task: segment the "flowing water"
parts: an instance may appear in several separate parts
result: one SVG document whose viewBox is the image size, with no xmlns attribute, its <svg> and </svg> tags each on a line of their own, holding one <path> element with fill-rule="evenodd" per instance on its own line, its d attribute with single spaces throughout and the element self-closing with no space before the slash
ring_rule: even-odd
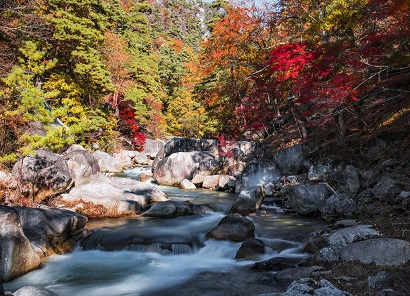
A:
<svg viewBox="0 0 410 296">
<path fill-rule="evenodd" d="M 14 291 L 23 286 L 32 285 L 42 286 L 53 291 L 59 295 L 95 296 L 116 295 L 147 295 L 151 296 L 162 295 L 253 295 L 279 291 L 272 278 L 273 272 L 257 272 L 250 270 L 249 266 L 256 262 L 277 256 L 286 257 L 306 257 L 301 250 L 301 244 L 294 241 L 303 234 L 319 229 L 323 229 L 325 225 L 314 219 L 304 218 L 289 214 L 274 206 L 264 206 L 262 215 L 248 217 L 256 226 L 255 236 L 267 245 L 264 255 L 245 260 L 234 260 L 235 255 L 241 244 L 225 241 L 205 240 L 205 234 L 217 225 L 220 220 L 227 214 L 237 195 L 206 190 L 185 191 L 175 188 L 159 186 L 172 200 L 201 202 L 210 205 L 216 212 L 190 216 L 185 216 L 168 219 L 141 217 L 137 218 L 93 220 L 87 223 L 86 228 L 94 231 L 95 241 L 68 254 L 49 257 L 44 260 L 41 268 L 4 285 L 6 290 Z M 101 242 L 108 241 L 114 246 L 124 241 L 142 239 L 151 241 L 150 244 L 132 246 L 115 251 L 102 250 Z M 134 169 L 126 172 L 124 177 L 137 179 L 141 169 Z M 171 243 L 169 247 L 157 242 L 164 238 Z"/>
</svg>

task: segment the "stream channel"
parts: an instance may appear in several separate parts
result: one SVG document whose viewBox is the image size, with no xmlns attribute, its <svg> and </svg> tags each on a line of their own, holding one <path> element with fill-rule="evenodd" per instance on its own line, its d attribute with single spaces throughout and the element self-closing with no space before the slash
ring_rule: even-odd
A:
<svg viewBox="0 0 410 296">
<path fill-rule="evenodd" d="M 4 285 L 5 290 L 13 292 L 23 286 L 34 285 L 44 287 L 62 296 L 96 296 L 145 295 L 149 296 L 166 295 L 190 296 L 195 295 L 255 295 L 265 293 L 280 292 L 272 277 L 274 272 L 258 272 L 250 269 L 250 265 L 258 261 L 266 260 L 276 256 L 285 257 L 301 257 L 308 256 L 301 251 L 302 244 L 297 239 L 313 231 L 326 228 L 326 224 L 316 219 L 299 216 L 284 212 L 281 208 L 270 205 L 262 205 L 263 215 L 247 216 L 255 225 L 255 237 L 263 241 L 265 245 L 265 254 L 250 259 L 234 260 L 241 243 L 225 241 L 205 240 L 205 234 L 215 227 L 224 216 L 228 214 L 237 194 L 205 190 L 187 191 L 172 187 L 157 186 L 173 200 L 205 203 L 212 207 L 215 212 L 167 219 L 146 217 L 92 220 L 87 223 L 86 228 L 109 240 L 134 239 L 141 237 L 152 239 L 166 237 L 172 241 L 186 241 L 190 244 L 173 244 L 169 248 L 159 244 L 152 244 L 148 246 L 135 245 L 131 248 L 114 251 L 101 250 L 97 244 L 92 249 L 79 247 L 71 253 L 44 258 L 41 268 Z M 138 180 L 142 169 L 136 167 L 125 172 L 122 176 Z"/>
</svg>

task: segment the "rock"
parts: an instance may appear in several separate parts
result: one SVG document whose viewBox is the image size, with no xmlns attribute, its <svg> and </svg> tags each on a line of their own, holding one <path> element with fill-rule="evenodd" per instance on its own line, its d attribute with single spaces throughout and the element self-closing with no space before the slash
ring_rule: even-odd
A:
<svg viewBox="0 0 410 296">
<path fill-rule="evenodd" d="M 43 150 L 39 150 L 33 155 L 27 156 L 18 160 L 14 166 L 12 174 L 18 185 L 18 189 L 21 194 L 35 202 L 40 202 L 48 198 L 62 193 L 69 189 L 74 183 L 74 179 L 71 171 L 68 166 L 66 161 L 59 155 Z"/>
<path fill-rule="evenodd" d="M 134 159 L 141 153 L 137 151 L 125 150 L 120 150 L 119 152 L 113 153 L 113 155 L 112 156 L 120 161 L 124 166 L 129 167 L 133 166 L 134 164 Z"/>
<path fill-rule="evenodd" d="M 231 214 L 236 213 L 243 215 L 248 215 L 253 212 L 259 209 L 265 196 L 264 186 L 260 185 L 259 186 L 255 186 L 242 191 L 238 196 L 230 211 Z"/>
<path fill-rule="evenodd" d="M 144 144 L 144 148 L 142 152 L 143 153 L 149 158 L 152 159 L 154 159 L 164 146 L 165 144 L 165 142 L 161 140 L 158 140 L 146 139 Z"/>
<path fill-rule="evenodd" d="M 114 173 L 121 172 L 125 169 L 126 165 L 122 162 L 116 158 L 115 158 L 107 153 L 106 153 L 102 151 L 98 150 L 93 153 L 93 156 L 97 159 L 100 169 L 101 172 L 105 172 Z"/>
<path fill-rule="evenodd" d="M 299 280 L 292 282 L 287 289 L 282 295 L 283 296 L 343 296 L 350 296 L 351 294 L 347 292 L 342 291 L 337 288 L 327 280 L 323 279 L 317 281 L 309 278 L 304 278 Z"/>
<path fill-rule="evenodd" d="M 305 158 L 302 144 L 298 144 L 283 149 L 275 153 L 274 159 L 278 167 L 282 173 L 297 173 L 300 169 Z"/>
<path fill-rule="evenodd" d="M 193 173 L 192 183 L 196 185 L 201 185 L 206 177 L 216 174 L 220 168 L 221 165 L 219 161 L 218 161 L 214 158 L 210 158 L 201 162 L 195 170 L 194 175 Z"/>
<path fill-rule="evenodd" d="M 153 177 L 153 173 L 151 172 L 144 172 L 140 174 L 140 180 L 141 182 L 154 181 Z"/>
<path fill-rule="evenodd" d="M 0 279 L 0 296 L 5 296 L 5 292 L 1 281 Z"/>
<path fill-rule="evenodd" d="M 106 212 L 110 212 L 114 216 L 139 212 L 147 208 L 150 203 L 168 200 L 165 194 L 157 188 L 146 183 L 140 182 L 135 180 L 123 178 L 109 178 L 104 176 L 90 183 L 75 187 L 67 194 L 62 194 L 61 198 L 63 202 L 77 202 L 75 203 L 87 202 L 96 205 L 102 206 Z"/>
<path fill-rule="evenodd" d="M 329 221 L 334 220 L 340 217 L 347 217 L 352 216 L 356 209 L 356 202 L 344 194 L 336 193 L 328 198 L 323 206 L 319 208 L 322 218 Z"/>
<path fill-rule="evenodd" d="M 21 225 L 26 236 L 35 250 L 36 250 L 40 257 L 44 256 L 48 256 L 56 254 L 63 254 L 73 250 L 77 245 L 79 240 L 83 238 L 85 232 L 84 227 L 88 219 L 84 216 L 69 210 L 51 208 L 46 206 L 42 206 L 38 208 L 13 207 L 18 211 Z"/>
<path fill-rule="evenodd" d="M 337 229 L 349 227 L 358 225 L 357 221 L 353 219 L 343 219 L 345 220 L 340 220 L 335 222 L 332 226 L 333 229 Z"/>
<path fill-rule="evenodd" d="M 368 286 L 369 292 L 373 294 L 374 293 L 384 288 L 388 288 L 389 275 L 388 272 L 385 271 L 381 271 L 376 274 L 377 275 L 372 276 L 368 276 Z"/>
<path fill-rule="evenodd" d="M 209 176 L 206 176 L 204 179 L 202 186 L 205 189 L 210 189 L 214 190 L 217 189 L 219 183 L 220 175 L 213 175 Z"/>
<path fill-rule="evenodd" d="M 49 290 L 42 287 L 36 286 L 26 286 L 19 289 L 15 292 L 12 294 L 15 296 L 57 296 L 59 295 Z"/>
<path fill-rule="evenodd" d="M 372 238 L 376 238 L 381 236 L 378 230 L 373 229 L 371 225 L 358 225 L 356 226 L 348 227 L 333 231 L 330 235 L 325 238 L 329 246 L 339 248 L 358 241 L 365 240 Z"/>
<path fill-rule="evenodd" d="M 172 201 L 163 201 L 165 202 L 160 202 L 156 203 L 146 211 L 142 214 L 145 216 L 154 217 L 158 217 L 171 218 L 175 216 L 177 211 L 177 205 Z"/>
<path fill-rule="evenodd" d="M 233 214 L 226 216 L 220 221 L 216 227 L 206 234 L 206 239 L 228 240 L 236 242 L 241 242 L 247 239 L 247 238 L 254 237 L 255 226 L 251 221 L 245 218 L 239 214 Z"/>
<path fill-rule="evenodd" d="M 225 143 L 220 143 L 221 150 L 222 150 L 220 154 L 223 159 L 223 167 L 220 173 L 226 174 L 237 177 L 241 174 L 244 169 L 249 158 L 255 150 L 256 146 L 254 142 L 245 141 L 241 141 L 235 142 L 228 141 Z"/>
<path fill-rule="evenodd" d="M 301 263 L 306 259 L 297 257 L 292 258 L 288 257 L 273 257 L 273 258 L 255 263 L 251 268 L 253 270 L 264 270 L 279 271 L 293 268 L 298 267 L 300 263 Z"/>
<path fill-rule="evenodd" d="M 0 280 L 6 282 L 23 275 L 30 271 L 40 267 L 40 258 L 36 252 L 33 249 L 28 239 L 24 234 L 21 226 L 18 212 L 13 208 L 6 206 L 0 206 Z"/>
<path fill-rule="evenodd" d="M 87 151 L 82 147 L 78 145 L 74 145 L 67 150 L 63 156 L 63 157 L 67 162 L 68 167 L 72 170 L 73 173 L 75 186 L 82 185 L 91 182 L 96 179 L 100 176 L 100 168 L 97 161 L 92 154 Z"/>
<path fill-rule="evenodd" d="M 15 180 L 11 174 L 0 170 L 0 188 L 4 188 L 13 189 L 17 188 L 17 184 Z"/>
<path fill-rule="evenodd" d="M 193 190 L 197 189 L 195 185 L 193 183 L 186 179 L 185 179 L 180 183 L 179 188 L 185 190 Z"/>
<path fill-rule="evenodd" d="M 376 198 L 380 200 L 389 204 L 393 204 L 395 201 L 396 196 L 401 192 L 401 186 L 399 182 L 390 178 L 391 177 L 383 176 L 380 181 L 373 187 L 372 192 Z"/>
<path fill-rule="evenodd" d="M 263 240 L 265 247 L 269 248 L 273 251 L 279 253 L 285 250 L 293 248 L 299 248 L 300 246 L 300 244 L 296 242 L 286 240 L 282 239 L 263 239 Z"/>
<path fill-rule="evenodd" d="M 285 286 L 289 285 L 293 281 L 301 279 L 306 278 L 313 275 L 319 271 L 323 271 L 323 268 L 319 266 L 312 266 L 308 267 L 296 267 L 288 269 L 283 270 L 276 273 L 274 276 L 275 279 L 279 285 Z M 300 294 L 294 294 L 295 296 L 298 295 L 302 295 Z"/>
<path fill-rule="evenodd" d="M 237 252 L 235 258 L 236 259 L 241 259 L 246 258 L 265 253 L 265 249 L 264 245 L 262 241 L 254 238 L 247 238 L 242 244 L 240 248 Z"/>
<path fill-rule="evenodd" d="M 235 182 L 236 179 L 232 176 L 226 175 L 220 175 L 220 177 L 218 183 L 217 190 L 221 191 L 234 190 L 234 187 L 236 186 L 231 186 L 231 182 Z"/>
<path fill-rule="evenodd" d="M 270 182 L 278 180 L 283 177 L 282 173 L 280 172 L 275 163 L 270 163 L 259 161 L 254 160 L 247 164 L 247 165 L 238 179 L 236 183 L 235 192 L 240 192 L 248 188 L 259 185 L 264 185 Z"/>
<path fill-rule="evenodd" d="M 359 261 L 366 264 L 374 263 L 380 266 L 397 266 L 405 263 L 410 260 L 410 242 L 398 239 L 384 238 L 376 238 L 352 243 L 345 246 L 338 251 L 341 260 L 348 261 Z M 362 251 L 366 249 L 366 253 Z"/>
<path fill-rule="evenodd" d="M 185 138 L 181 138 L 175 137 L 165 144 L 157 154 L 155 158 L 154 162 L 152 166 L 153 171 L 156 171 L 158 163 L 165 158 L 170 156 L 173 154 L 181 152 L 209 152 L 217 157 L 219 154 L 219 145 L 217 140 L 211 139 L 203 139 Z"/>
<path fill-rule="evenodd" d="M 318 212 L 320 208 L 324 206 L 328 197 L 328 191 L 324 185 L 318 184 L 320 185 L 299 185 L 293 186 L 289 189 L 288 196 L 288 201 L 290 206 L 294 210 L 299 214 L 304 215 L 313 214 Z"/>
<path fill-rule="evenodd" d="M 172 154 L 168 157 L 163 158 L 162 160 L 158 162 L 155 168 L 153 166 L 153 176 L 155 181 L 160 185 L 177 186 L 185 179 L 191 180 L 195 171 L 199 164 L 205 160 L 214 158 L 214 155 L 208 152 L 203 152 L 196 151 L 192 152 L 180 152 Z"/>
<path fill-rule="evenodd" d="M 323 262 L 334 262 L 339 261 L 339 256 L 335 250 L 331 248 L 327 247 L 320 249 L 318 253 L 315 254 L 314 258 L 316 261 Z"/>
<path fill-rule="evenodd" d="M 311 166 L 308 173 L 308 177 L 309 181 L 318 182 L 328 182 L 332 184 L 337 190 L 350 196 L 356 196 L 360 188 L 360 182 L 358 170 L 353 166 L 349 165 L 338 159 L 329 158 L 329 159 L 322 160 L 316 163 Z"/>
<path fill-rule="evenodd" d="M 381 290 L 379 294 L 377 295 L 380 296 L 399 296 L 399 294 L 392 289 L 388 288 L 389 289 L 385 289 Z"/>
<path fill-rule="evenodd" d="M 133 160 L 135 164 L 144 165 L 148 165 L 152 163 L 152 159 L 151 161 L 145 154 L 141 153 L 140 153 L 134 157 Z"/>
</svg>

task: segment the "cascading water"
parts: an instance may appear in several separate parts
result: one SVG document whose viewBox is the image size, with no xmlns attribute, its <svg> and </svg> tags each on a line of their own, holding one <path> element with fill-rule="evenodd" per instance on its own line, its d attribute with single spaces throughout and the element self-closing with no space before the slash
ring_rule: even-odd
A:
<svg viewBox="0 0 410 296">
<path fill-rule="evenodd" d="M 4 285 L 6 290 L 14 291 L 23 286 L 32 285 L 42 286 L 53 291 L 59 295 L 93 296 L 112 295 L 179 295 L 251 295 L 278 291 L 271 278 L 273 272 L 256 273 L 248 268 L 249 264 L 276 256 L 287 257 L 302 257 L 307 255 L 301 252 L 301 244 L 287 239 L 325 227 L 319 221 L 285 214 L 275 207 L 264 206 L 265 215 L 248 217 L 256 226 L 256 237 L 264 242 L 266 251 L 264 255 L 254 257 L 250 260 L 238 260 L 234 259 L 241 244 L 227 241 L 205 240 L 205 234 L 217 225 L 220 220 L 227 214 L 237 195 L 235 194 L 203 190 L 185 191 L 174 188 L 159 186 L 172 200 L 193 201 L 209 204 L 216 212 L 190 216 L 184 216 L 168 219 L 142 217 L 138 218 L 94 220 L 87 223 L 87 228 L 93 230 L 93 234 L 72 253 L 50 257 L 43 261 L 43 267 Z M 127 171 L 124 176 L 137 179 L 141 169 Z"/>
</svg>

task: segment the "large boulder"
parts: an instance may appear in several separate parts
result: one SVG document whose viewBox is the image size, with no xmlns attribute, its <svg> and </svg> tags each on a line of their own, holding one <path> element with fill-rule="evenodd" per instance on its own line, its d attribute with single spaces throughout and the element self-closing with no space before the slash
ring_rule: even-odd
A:
<svg viewBox="0 0 410 296">
<path fill-rule="evenodd" d="M 313 214 L 319 212 L 319 209 L 324 206 L 329 195 L 328 191 L 325 185 L 308 185 L 299 185 L 293 186 L 289 189 L 288 194 L 288 198 L 289 204 L 298 214 L 305 215 Z"/>
<path fill-rule="evenodd" d="M 238 242 L 242 242 L 249 238 L 254 237 L 255 226 L 252 222 L 241 215 L 236 213 L 226 216 L 220 221 L 216 227 L 206 234 L 206 239 L 227 240 Z"/>
<path fill-rule="evenodd" d="M 272 181 L 276 181 L 283 177 L 282 173 L 280 171 L 277 167 L 275 163 L 264 162 L 255 160 L 248 163 L 240 176 L 236 181 L 235 192 L 240 192 L 245 189 L 259 185 L 265 185 Z"/>
<path fill-rule="evenodd" d="M 372 190 L 371 190 L 373 194 L 377 199 L 387 203 L 389 204 L 393 204 L 394 203 L 396 198 L 402 190 L 401 191 L 402 188 L 400 182 L 389 177 L 385 176 L 383 176 L 379 182 L 374 186 Z"/>
<path fill-rule="evenodd" d="M 309 169 L 308 176 L 309 181 L 316 182 L 327 182 L 333 186 L 339 191 L 348 195 L 355 197 L 360 189 L 360 185 L 359 172 L 354 166 L 347 164 L 342 160 L 335 158 L 329 158 L 327 159 L 321 160 L 312 165 Z"/>
<path fill-rule="evenodd" d="M 221 176 L 219 175 L 209 175 L 211 176 L 206 176 L 202 184 L 202 188 L 206 189 L 210 189 L 215 190 L 218 188 L 219 182 Z"/>
<path fill-rule="evenodd" d="M 380 266 L 398 266 L 407 263 L 410 259 L 410 242 L 403 240 L 388 238 L 374 238 L 376 239 L 371 239 L 352 243 L 345 246 L 338 251 L 338 252 L 342 261 L 358 261 L 367 264 L 374 263 Z"/>
<path fill-rule="evenodd" d="M 99 167 L 101 172 L 115 173 L 124 171 L 124 170 L 126 166 L 123 162 L 116 158 L 110 155 L 109 154 L 99 150 L 98 150 L 93 153 L 93 156 L 97 159 Z"/>
<path fill-rule="evenodd" d="M 40 268 L 40 258 L 31 245 L 29 240 L 24 234 L 21 226 L 18 212 L 13 208 L 6 206 L 0 206 L 0 280 L 6 282 L 23 275 L 34 269 Z"/>
<path fill-rule="evenodd" d="M 19 192 L 27 198 L 29 198 L 35 202 L 40 202 L 48 198 L 62 193 L 68 190 L 74 183 L 74 178 L 72 172 L 68 166 L 66 161 L 60 156 L 49 151 L 43 150 L 38 150 L 35 154 L 19 159 L 14 166 L 12 172 L 13 176 L 17 182 Z"/>
<path fill-rule="evenodd" d="M 195 151 L 191 152 L 180 152 L 169 155 L 171 156 L 166 157 L 159 161 L 153 170 L 153 175 L 154 179 L 158 184 L 162 185 L 177 186 L 185 179 L 191 180 L 195 171 L 200 163 L 206 160 L 215 158 L 215 156 L 208 152 Z"/>
<path fill-rule="evenodd" d="M 380 232 L 376 230 L 370 225 L 358 225 L 339 229 L 331 232 L 329 236 L 325 239 L 329 246 L 335 248 L 339 248 L 355 242 L 379 237 L 381 236 Z"/>
<path fill-rule="evenodd" d="M 26 236 L 30 241 L 33 247 L 40 256 L 47 256 L 57 254 L 63 254 L 72 250 L 76 247 L 79 240 L 83 237 L 85 232 L 84 227 L 88 219 L 84 216 L 69 210 L 52 208 L 46 206 L 42 206 L 38 208 L 13 207 L 18 211 L 21 225 Z"/>
<path fill-rule="evenodd" d="M 68 167 L 72 170 L 74 178 L 75 186 L 77 186 L 88 183 L 94 180 L 100 176 L 100 168 L 97 161 L 92 154 L 79 145 L 73 145 L 64 153 L 63 157 L 67 162 Z"/>
<path fill-rule="evenodd" d="M 252 257 L 256 255 L 264 254 L 265 252 L 265 247 L 262 241 L 254 238 L 247 238 L 242 244 L 235 256 L 235 259 L 240 259 Z"/>
<path fill-rule="evenodd" d="M 336 193 L 328 198 L 323 206 L 319 208 L 322 217 L 326 220 L 334 220 L 340 217 L 345 217 L 352 216 L 356 209 L 356 201 L 350 198 L 346 195 L 341 193 Z"/>
<path fill-rule="evenodd" d="M 201 185 L 204 181 L 205 178 L 209 176 L 214 175 L 218 172 L 221 167 L 221 163 L 217 160 L 214 158 L 210 158 L 201 162 L 196 168 L 192 178 L 192 183 L 196 185 Z"/>
<path fill-rule="evenodd" d="M 260 186 L 255 186 L 242 191 L 238 196 L 229 213 L 238 213 L 242 215 L 248 215 L 258 210 L 259 210 L 265 196 L 265 191 L 263 185 L 258 185 Z"/>
<path fill-rule="evenodd" d="M 126 150 L 121 150 L 112 154 L 112 156 L 120 161 L 124 166 L 129 167 L 133 166 L 135 161 L 135 159 L 139 154 L 140 156 L 140 152 L 136 151 Z"/>
<path fill-rule="evenodd" d="M 152 159 L 154 159 L 164 146 L 165 144 L 165 142 L 161 140 L 158 140 L 146 139 L 144 144 L 144 148 L 142 152 L 144 154 L 149 158 Z"/>
<path fill-rule="evenodd" d="M 63 202 L 70 203 L 78 203 L 86 202 L 88 205 L 83 206 L 90 206 L 97 205 L 102 207 L 106 213 L 110 212 L 114 216 L 119 216 L 129 214 L 138 213 L 146 209 L 150 203 L 168 200 L 165 194 L 157 188 L 146 183 L 140 182 L 135 180 L 115 177 L 110 178 L 106 177 L 100 177 L 100 178 L 90 183 L 75 187 L 67 194 L 62 194 L 61 199 Z"/>
<path fill-rule="evenodd" d="M 300 170 L 305 159 L 305 155 L 303 150 L 303 146 L 301 144 L 297 144 L 283 149 L 274 154 L 274 159 L 279 169 L 284 173 L 296 173 Z"/>
<path fill-rule="evenodd" d="M 217 140 L 211 139 L 203 139 L 187 138 L 183 138 L 175 137 L 165 144 L 162 148 L 157 154 L 154 161 L 152 167 L 154 172 L 155 171 L 158 163 L 163 159 L 173 154 L 181 152 L 198 152 L 196 151 L 205 152 L 210 152 L 217 157 L 219 154 L 219 144 Z"/>
</svg>

